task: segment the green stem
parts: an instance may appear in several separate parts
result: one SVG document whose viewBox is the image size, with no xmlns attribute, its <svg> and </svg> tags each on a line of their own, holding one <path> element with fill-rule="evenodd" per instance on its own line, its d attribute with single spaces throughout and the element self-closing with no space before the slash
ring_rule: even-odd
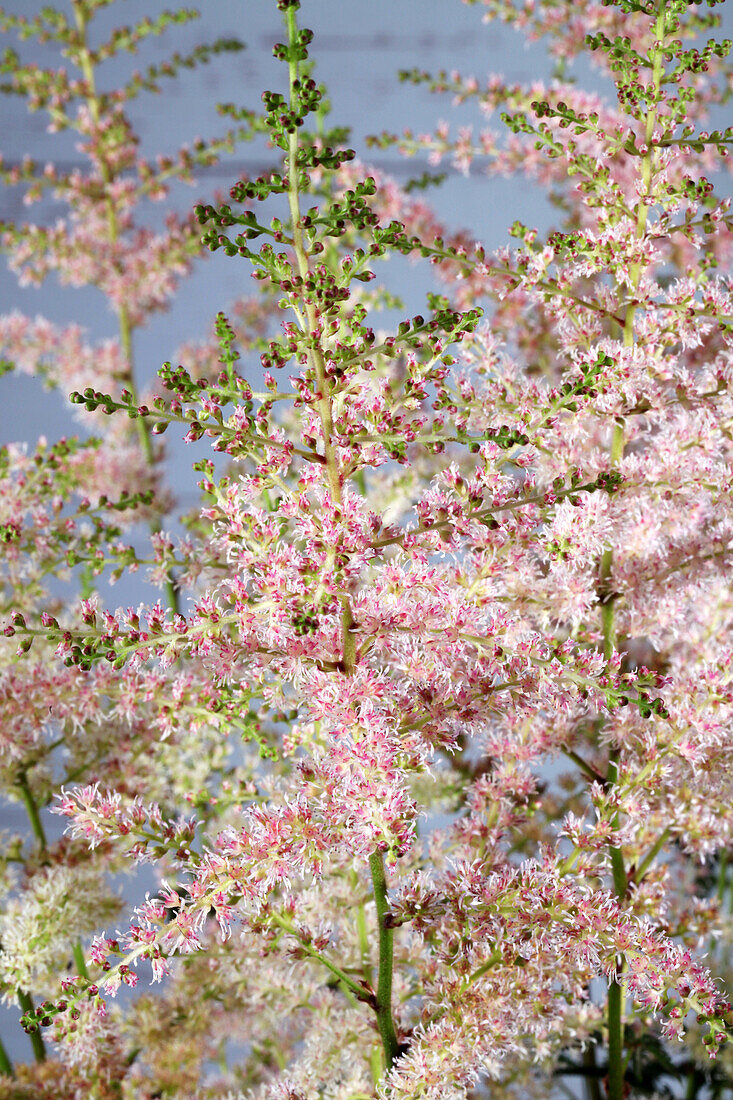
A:
<svg viewBox="0 0 733 1100">
<path fill-rule="evenodd" d="M 77 971 L 80 977 L 89 980 L 89 975 L 81 943 L 78 939 L 73 948 L 73 955 Z"/>
<path fill-rule="evenodd" d="M 623 990 L 619 980 L 614 979 L 609 981 L 607 997 L 609 1063 L 608 1070 L 608 1100 L 624 1100 L 624 1066 L 623 1059 L 624 1037 L 623 1008 Z M 615 892 L 620 901 L 627 894 L 628 882 L 622 850 L 618 847 L 611 847 L 610 855 L 613 883 Z M 610 756 L 606 781 L 610 784 L 616 783 L 618 779 L 618 750 L 613 750 Z M 624 966 L 624 957 L 619 955 L 616 962 L 619 976 Z M 617 823 L 617 817 L 614 817 L 613 824 Z"/>
<path fill-rule="evenodd" d="M 727 881 L 727 853 L 724 849 L 720 856 L 718 877 L 717 890 L 717 898 L 722 903 L 725 893 Z"/>
<path fill-rule="evenodd" d="M 595 1045 L 589 1045 L 585 1050 L 583 1056 L 583 1062 L 588 1072 L 585 1080 L 587 1100 L 602 1100 L 601 1087 L 597 1073 L 597 1069 L 595 1051 Z"/>
<path fill-rule="evenodd" d="M 40 851 L 45 852 L 47 848 L 47 840 L 36 801 L 29 785 L 26 771 L 22 771 L 18 774 L 16 785 L 21 794 L 33 833 L 37 840 Z M 43 1062 L 46 1057 L 45 1044 L 38 1030 L 29 1033 L 31 1044 L 36 1062 Z M 35 1011 L 30 993 L 18 990 L 17 995 L 24 1014 Z M 4 1066 L 6 1061 L 10 1068 L 9 1075 L 13 1076 L 12 1066 L 3 1048 L 0 1064 Z"/>
<path fill-rule="evenodd" d="M 371 960 L 371 955 L 369 943 L 366 917 L 364 906 L 360 903 L 356 909 L 356 914 L 357 932 L 362 965 L 362 971 L 367 982 L 371 987 L 373 984 L 373 978 Z"/>
<path fill-rule="evenodd" d="M 665 828 L 657 840 L 636 869 L 635 878 L 636 882 L 640 882 L 644 874 L 659 853 L 669 837 L 670 833 L 669 829 Z"/>
<path fill-rule="evenodd" d="M 16 785 L 21 794 L 33 832 L 42 851 L 47 850 L 47 841 L 36 801 L 30 788 L 25 770 L 18 774 Z"/>
<path fill-rule="evenodd" d="M 370 1052 L 370 1068 L 372 1079 L 374 1086 L 378 1085 L 381 1079 L 383 1072 L 382 1058 L 380 1049 L 375 1045 Z"/>
<path fill-rule="evenodd" d="M 15 1074 L 14 1068 L 0 1036 L 0 1075 L 7 1077 L 14 1078 Z"/>
<path fill-rule="evenodd" d="M 614 890 L 620 901 L 626 895 L 628 887 L 628 880 L 625 868 L 622 850 L 615 846 L 610 848 L 610 857 Z M 606 782 L 610 787 L 618 782 L 618 771 L 619 749 L 614 749 L 610 754 L 609 758 Z M 612 824 L 615 828 L 618 823 L 618 813 L 613 817 Z"/>
<path fill-rule="evenodd" d="M 604 777 L 577 753 L 573 750 L 566 748 L 562 748 L 563 754 L 576 764 L 581 771 L 592 780 L 602 784 L 604 781 Z"/>
<path fill-rule="evenodd" d="M 607 998 L 609 1049 L 608 1100 L 624 1100 L 624 1067 L 623 1058 L 624 1036 L 623 1013 L 623 991 L 619 980 L 611 980 L 609 984 Z M 609 660 L 616 646 L 614 596 L 610 588 L 610 578 L 612 567 L 612 551 L 604 552 L 601 564 L 601 589 L 603 593 L 602 620 L 604 639 L 604 656 Z M 655 102 L 648 112 L 646 120 L 646 145 L 650 147 L 656 119 L 656 100 L 661 85 L 662 67 L 662 43 L 665 36 L 665 12 L 666 0 L 658 0 L 655 33 L 652 82 L 655 92 Z M 636 340 L 634 327 L 636 306 L 632 299 L 641 278 L 641 262 L 632 266 L 631 277 L 632 300 L 627 307 L 623 330 L 624 346 L 631 347 Z M 628 882 L 621 848 L 615 847 L 609 852 L 615 893 L 620 901 L 627 894 Z M 624 449 L 624 422 L 617 420 L 614 426 L 611 448 L 611 463 L 615 466 L 622 460 Z M 641 239 L 645 233 L 649 209 L 643 200 L 636 207 L 636 238 Z M 641 175 L 645 191 L 649 188 L 654 170 L 653 153 L 649 152 L 642 159 Z M 618 777 L 618 751 L 614 750 L 610 757 L 607 776 L 609 784 L 617 783 Z M 623 955 L 617 958 L 617 971 L 620 976 L 624 963 Z"/>
<path fill-rule="evenodd" d="M 616 979 L 609 982 L 607 997 L 609 1046 L 608 1089 L 608 1100 L 623 1100 L 624 1096 L 623 1035 L 623 992 L 620 984 Z"/>
<path fill-rule="evenodd" d="M 624 864 L 623 854 L 621 849 L 617 847 L 612 847 L 610 853 L 612 875 L 615 892 L 620 900 L 624 897 L 627 891 L 628 881 Z"/>
<path fill-rule="evenodd" d="M 389 913 L 386 878 L 382 854 L 377 850 L 368 858 L 372 878 L 378 923 L 379 963 L 376 1003 L 377 1023 L 384 1051 L 386 1069 L 390 1070 L 395 1061 L 402 1051 L 397 1037 L 392 1012 L 393 946 L 393 931 L 388 921 Z"/>
<path fill-rule="evenodd" d="M 46 1051 L 44 1042 L 40 1032 L 37 1030 L 29 1033 L 32 1048 L 35 1060 L 38 1064 L 46 1060 Z M 30 994 L 23 991 L 18 991 L 17 994 L 21 1008 L 24 1014 L 34 1013 L 34 1005 Z"/>
<path fill-rule="evenodd" d="M 685 1094 L 685 1100 L 695 1100 L 697 1091 L 696 1084 L 695 1074 L 694 1070 L 690 1070 L 688 1076 L 686 1093 Z"/>
</svg>

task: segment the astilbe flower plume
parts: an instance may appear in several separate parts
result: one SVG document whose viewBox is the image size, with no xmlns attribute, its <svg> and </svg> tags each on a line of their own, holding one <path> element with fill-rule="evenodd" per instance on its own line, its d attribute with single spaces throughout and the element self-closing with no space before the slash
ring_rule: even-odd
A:
<svg viewBox="0 0 733 1100">
<path fill-rule="evenodd" d="M 26 892 L 5 906 L 31 923 L 44 894 L 131 863 L 151 863 L 162 878 L 127 921 L 97 932 L 90 947 L 59 931 L 58 959 L 74 956 L 76 974 L 19 956 L 2 962 L 5 996 L 21 1005 L 44 1081 L 43 1025 L 59 1050 L 58 1090 L 83 1096 L 79 1067 L 124 1096 L 223 1096 L 234 1087 L 255 1098 L 549 1096 L 553 1073 L 583 1073 L 591 1096 L 615 1099 L 676 1069 L 665 1043 L 678 1038 L 717 1054 L 730 1033 L 731 1008 L 704 960 L 704 941 L 721 933 L 731 833 L 731 493 L 731 288 L 717 269 L 729 262 L 729 208 L 705 176 L 726 156 L 733 133 L 707 130 L 705 118 L 726 95 L 730 44 L 687 45 L 716 19 L 681 0 L 627 1 L 583 9 L 586 44 L 617 92 L 613 104 L 563 78 L 527 89 L 442 74 L 432 86 L 503 111 L 510 138 L 445 129 L 403 142 L 465 168 L 480 155 L 494 172 L 524 171 L 552 188 L 563 220 L 549 235 L 516 223 L 516 246 L 491 255 L 467 233 L 443 230 L 425 203 L 360 165 L 328 120 L 308 57 L 312 33 L 297 26 L 298 0 L 279 0 L 288 35 L 273 51 L 287 66 L 287 91 L 263 93 L 264 114 L 229 106 L 224 112 L 280 151 L 277 171 L 233 184 L 228 200 L 197 204 L 194 213 L 204 244 L 250 266 L 256 294 L 215 321 L 216 344 L 197 344 L 161 369 L 159 391 L 142 403 L 126 376 L 118 387 L 91 381 L 71 395 L 78 408 L 136 419 L 145 441 L 175 426 L 198 451 L 202 508 L 179 540 L 154 518 L 150 558 L 125 543 L 98 509 L 155 507 L 143 490 L 112 501 L 88 494 L 75 517 L 55 502 L 56 476 L 16 477 L 19 505 L 6 526 L 12 582 L 29 590 L 9 611 L 5 782 L 26 804 L 38 843 Z M 127 190 L 120 186 L 117 259 L 130 278 L 97 271 L 79 229 L 25 234 L 14 262 L 39 278 L 74 244 L 83 278 L 100 282 L 129 331 L 169 290 L 146 276 L 158 247 L 174 272 L 192 248 L 193 230 L 171 228 L 165 247 L 149 236 L 127 239 Z M 111 611 L 90 590 L 76 611 L 43 606 L 42 577 L 82 558 L 74 537 L 79 522 L 93 523 L 95 572 L 150 565 L 169 602 Z M 380 330 L 377 261 L 394 251 L 433 262 L 441 285 L 422 313 Z M 582 37 L 571 5 L 488 3 L 487 13 L 549 38 L 553 55 L 570 65 Z M 93 161 L 107 132 L 120 137 L 116 165 L 134 156 L 113 97 L 82 117 Z M 52 372 L 54 332 L 13 318 L 19 362 Z M 141 997 L 128 1011 L 108 999 L 146 974 L 163 986 L 159 1001 Z M 230 1038 L 247 1048 L 204 1085 L 204 1064 Z M 69 835 L 48 845 L 39 813 L 53 798 Z M 66 500 L 85 485 L 85 459 L 62 465 Z M 257 390 L 238 361 L 252 347 L 261 350 L 262 382 Z M 689 1093 L 706 1080 L 697 1055 L 682 1065 Z M 59 781 L 50 753 L 63 744 L 69 763 Z M 24 507 L 43 536 L 36 547 L 24 529 Z M 286 320 L 267 328 L 270 306 L 286 310 Z M 113 903 L 100 885 L 94 902 L 102 912 Z"/>
</svg>

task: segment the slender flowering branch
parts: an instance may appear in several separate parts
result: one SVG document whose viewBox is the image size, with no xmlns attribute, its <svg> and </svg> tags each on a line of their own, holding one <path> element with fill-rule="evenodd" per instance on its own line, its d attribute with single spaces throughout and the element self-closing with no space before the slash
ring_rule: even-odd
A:
<svg viewBox="0 0 733 1100">
<path fill-rule="evenodd" d="M 98 129 L 101 121 L 100 99 L 96 90 L 95 75 L 91 51 L 87 41 L 88 15 L 84 0 L 73 0 L 73 13 L 79 36 L 78 59 L 86 87 L 86 99 L 91 119 Z M 137 404 L 133 351 L 133 327 L 129 309 L 123 299 L 118 305 L 117 314 L 124 372 L 122 380 L 132 395 L 132 400 Z M 102 152 L 99 162 L 103 182 L 107 191 L 106 206 L 106 219 L 108 240 L 113 249 L 118 245 L 120 233 L 117 211 L 111 194 L 114 177 L 109 161 Z M 157 460 L 150 431 L 145 419 L 138 419 L 136 423 L 140 445 L 147 465 L 152 468 Z M 168 575 L 165 584 L 168 603 L 173 611 L 179 610 L 174 576 Z M 161 530 L 160 520 L 154 519 L 151 529 L 154 534 Z"/>
<path fill-rule="evenodd" d="M 297 930 L 290 921 L 278 914 L 272 916 L 273 922 L 298 940 L 302 950 L 307 956 L 317 961 L 332 973 L 345 988 L 359 1000 L 371 1005 L 374 1000 L 374 995 L 362 985 L 356 982 L 347 974 L 317 950 L 298 936 Z"/>
</svg>

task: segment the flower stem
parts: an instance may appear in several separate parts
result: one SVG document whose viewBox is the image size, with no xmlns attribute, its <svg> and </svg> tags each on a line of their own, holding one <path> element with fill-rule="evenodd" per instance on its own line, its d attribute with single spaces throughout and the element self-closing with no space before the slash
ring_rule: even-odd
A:
<svg viewBox="0 0 733 1100">
<path fill-rule="evenodd" d="M 608 1081 L 608 1100 L 624 1100 L 623 1033 L 623 994 L 620 982 L 614 979 L 609 982 L 607 995 L 609 1050 Z"/>
<path fill-rule="evenodd" d="M 338 459 L 331 438 L 333 429 L 329 382 L 322 351 L 317 340 L 313 339 L 310 355 L 314 369 L 316 389 L 316 407 L 321 421 L 324 452 L 328 475 L 329 485 L 334 502 L 340 505 L 342 497 Z M 288 198 L 294 251 L 299 273 L 303 279 L 309 275 L 309 260 L 302 232 L 300 209 L 299 170 L 297 161 L 298 143 L 297 129 L 289 134 L 287 166 L 289 184 Z M 298 62 L 291 53 L 289 61 L 289 93 L 290 107 L 294 110 L 296 106 L 295 84 L 299 77 Z M 288 7 L 286 11 L 286 23 L 291 51 L 297 41 L 297 27 L 294 7 Z M 309 336 L 313 338 L 318 328 L 315 307 L 311 302 L 305 302 L 305 323 Z"/>
<path fill-rule="evenodd" d="M 22 799 L 26 809 L 33 833 L 38 841 L 39 847 L 43 852 L 47 847 L 47 841 L 39 812 L 38 806 L 29 785 L 25 771 L 21 771 L 18 775 L 16 785 L 21 794 Z"/>
<path fill-rule="evenodd" d="M 609 1049 L 608 1100 L 623 1100 L 624 1087 L 623 1045 L 624 1041 L 623 1018 L 623 990 L 619 980 L 624 963 L 623 955 L 617 958 L 617 977 L 609 982 L 607 998 Z M 648 150 L 651 146 L 657 114 L 657 102 L 661 86 L 663 54 L 666 26 L 666 0 L 658 0 L 655 24 L 655 44 L 653 52 L 652 78 L 653 98 L 646 117 L 645 139 Z M 611 568 L 611 552 L 607 550 L 601 569 L 602 583 L 607 592 L 603 608 L 604 653 L 608 661 L 616 645 L 613 595 L 607 591 Z M 632 296 L 626 310 L 623 337 L 624 346 L 631 347 L 635 342 L 634 326 L 636 307 L 634 299 L 641 277 L 642 269 L 640 261 L 632 267 L 630 283 Z M 614 889 L 619 900 L 623 899 L 628 889 L 628 881 L 621 847 L 612 847 L 610 857 Z M 622 459 L 624 451 L 624 432 L 623 421 L 616 421 L 611 444 L 611 461 L 614 466 Z M 656 153 L 647 151 L 642 159 L 640 180 L 647 192 L 655 170 Z M 641 241 L 646 230 L 649 208 L 642 195 L 636 209 L 636 238 Z M 607 777 L 610 784 L 618 781 L 618 751 L 613 751 L 610 756 Z"/>
<path fill-rule="evenodd" d="M 309 353 L 315 376 L 315 405 L 321 422 L 324 459 L 329 487 L 334 504 L 340 509 L 342 502 L 342 475 L 337 452 L 332 440 L 333 422 L 331 388 L 323 352 L 319 341 L 321 329 L 313 303 L 306 300 L 302 325 L 308 332 L 312 345 Z M 301 226 L 299 170 L 297 159 L 298 147 L 298 132 L 294 129 L 289 135 L 287 155 L 288 189 L 288 200 L 291 224 L 293 249 L 300 276 L 304 279 L 310 274 L 309 257 Z M 345 592 L 338 597 L 341 606 L 342 670 L 347 674 L 352 674 L 356 661 L 356 637 L 350 600 Z M 294 7 L 287 7 L 285 17 L 291 53 L 289 59 L 289 104 L 292 111 L 296 108 L 296 83 L 299 78 L 299 64 L 293 52 L 297 39 L 297 25 Z"/>
<path fill-rule="evenodd" d="M 22 771 L 18 774 L 16 785 L 21 794 L 33 833 L 38 842 L 39 850 L 44 853 L 47 848 L 47 840 L 36 801 L 29 785 L 26 772 Z M 35 1060 L 40 1063 L 45 1060 L 46 1056 L 45 1044 L 39 1032 L 30 1032 L 30 1038 Z M 17 995 L 24 1014 L 35 1011 L 30 993 L 17 989 Z M 10 1066 L 10 1075 L 13 1076 L 12 1067 L 3 1048 L 0 1058 L 0 1067 L 4 1064 L 3 1057 Z"/>
<path fill-rule="evenodd" d="M 10 1058 L 0 1036 L 0 1075 L 7 1077 L 14 1078 L 15 1076 L 15 1072 Z"/>
<path fill-rule="evenodd" d="M 78 939 L 73 948 L 73 956 L 77 971 L 80 977 L 87 979 L 89 979 L 89 975 L 81 943 Z"/>
<path fill-rule="evenodd" d="M 647 854 L 637 867 L 635 875 L 635 881 L 640 883 L 646 871 L 650 867 L 668 839 L 670 834 L 669 828 L 665 828 Z"/>
<path fill-rule="evenodd" d="M 356 908 L 356 914 L 357 932 L 362 965 L 362 970 L 365 979 L 370 986 L 373 984 L 373 978 L 367 924 L 365 909 L 363 904 L 358 904 Z"/>
<path fill-rule="evenodd" d="M 697 1084 L 694 1070 L 691 1070 L 688 1075 L 687 1083 L 687 1087 L 685 1095 L 685 1100 L 695 1100 L 697 1093 Z M 715 1092 L 712 1097 L 715 1098 Z"/>
<path fill-rule="evenodd" d="M 608 1100 L 624 1100 L 624 1076 L 623 1053 L 624 1035 L 623 1012 L 623 990 L 619 979 L 624 966 L 624 956 L 618 955 L 616 962 L 618 978 L 610 979 L 607 994 L 608 1038 Z M 610 858 L 614 890 L 619 900 L 623 899 L 628 890 L 628 880 L 624 863 L 623 853 L 620 847 L 615 846 L 610 849 Z M 607 776 L 608 783 L 616 783 L 618 779 L 618 750 L 613 750 L 610 755 Z M 618 821 L 615 817 L 613 825 Z"/>
<path fill-rule="evenodd" d="M 587 1100 L 602 1100 L 601 1085 L 600 1081 L 597 1075 L 597 1070 L 595 1052 L 595 1046 L 591 1045 L 586 1048 L 583 1059 L 587 1072 L 585 1079 L 585 1088 Z"/>
<path fill-rule="evenodd" d="M 29 1036 L 34 1056 L 37 1063 L 46 1061 L 46 1051 L 44 1041 L 39 1030 L 29 1032 Z M 23 1014 L 31 1014 L 35 1011 L 33 1002 L 30 993 L 18 990 L 17 994 Z"/>
<path fill-rule="evenodd" d="M 393 944 L 393 931 L 388 922 L 389 908 L 387 896 L 387 886 L 382 854 L 377 850 L 369 858 L 369 864 L 372 877 L 377 914 L 379 951 L 379 965 L 376 998 L 377 1023 L 383 1046 L 386 1066 L 388 1071 L 402 1051 L 396 1032 L 392 1012 Z"/>
<path fill-rule="evenodd" d="M 562 750 L 563 754 L 573 761 L 584 774 L 594 782 L 603 783 L 603 776 L 577 753 L 573 750 L 563 747 Z"/>
</svg>

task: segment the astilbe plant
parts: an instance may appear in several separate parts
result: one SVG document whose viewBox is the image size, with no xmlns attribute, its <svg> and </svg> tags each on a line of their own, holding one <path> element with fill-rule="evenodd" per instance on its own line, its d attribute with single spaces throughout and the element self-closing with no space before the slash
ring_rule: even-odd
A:
<svg viewBox="0 0 733 1100">
<path fill-rule="evenodd" d="M 715 18 L 680 0 L 588 6 L 579 18 L 573 5 L 486 3 L 488 13 L 553 36 L 553 51 L 567 67 L 586 41 L 617 89 L 615 106 L 566 79 L 528 89 L 441 75 L 433 85 L 504 110 L 511 137 L 434 134 L 405 142 L 466 163 L 488 153 L 495 171 L 526 170 L 551 186 L 564 220 L 548 237 L 516 224 L 518 247 L 490 256 L 467 236 L 444 233 L 424 203 L 356 164 L 341 131 L 328 131 L 295 0 L 279 0 L 288 36 L 274 51 L 288 68 L 285 92 L 263 94 L 265 114 L 227 107 L 236 123 L 268 137 L 282 162 L 274 173 L 234 184 L 229 201 L 196 206 L 204 244 L 249 266 L 261 294 L 242 313 L 259 321 L 275 303 L 287 314 L 262 350 L 262 391 L 244 377 L 234 324 L 219 314 L 215 352 L 197 347 L 160 371 L 160 392 L 142 404 L 133 389 L 88 384 L 71 395 L 77 406 L 141 423 L 147 439 L 179 424 L 198 449 L 203 507 L 183 540 L 154 531 L 155 578 L 176 594 L 175 604 L 108 611 L 90 591 L 81 605 L 43 610 L 42 581 L 65 563 L 75 444 L 33 466 L 12 452 L 13 510 L 7 526 L 9 580 L 19 588 L 8 624 L 3 715 L 5 784 L 26 802 L 38 841 L 8 854 L 24 866 L 5 903 L 0 961 L 6 996 L 22 1006 L 38 1063 L 15 1072 L 5 1057 L 7 1095 L 77 1096 L 306 1098 L 548 1096 L 559 1073 L 583 1075 L 589 1099 L 663 1090 L 663 1077 L 685 1077 L 688 1097 L 732 1085 L 724 1044 L 732 1021 L 723 983 L 704 966 L 705 943 L 728 932 L 726 854 L 731 844 L 731 596 L 726 574 L 731 536 L 731 302 L 728 205 L 708 180 L 733 140 L 733 131 L 706 131 L 705 115 L 728 96 L 727 42 L 696 49 L 691 43 Z M 431 259 L 443 284 L 424 312 L 382 331 L 371 320 L 391 297 L 370 287 L 378 261 L 394 252 Z M 154 864 L 162 883 L 119 931 L 104 873 L 128 861 Z M 95 523 L 93 572 L 147 563 L 102 516 Z M 122 1007 L 108 998 L 150 972 L 162 991 Z M 70 836 L 46 845 L 39 811 L 55 799 Z"/>
</svg>

